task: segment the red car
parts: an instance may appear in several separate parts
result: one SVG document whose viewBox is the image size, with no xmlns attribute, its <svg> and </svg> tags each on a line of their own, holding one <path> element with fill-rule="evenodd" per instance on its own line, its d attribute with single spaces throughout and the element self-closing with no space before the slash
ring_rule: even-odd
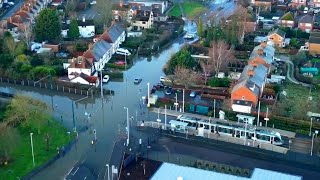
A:
<svg viewBox="0 0 320 180">
<path fill-rule="evenodd" d="M 118 61 L 114 63 L 117 65 L 125 66 L 123 65 L 127 64 L 123 61 Z"/>
</svg>

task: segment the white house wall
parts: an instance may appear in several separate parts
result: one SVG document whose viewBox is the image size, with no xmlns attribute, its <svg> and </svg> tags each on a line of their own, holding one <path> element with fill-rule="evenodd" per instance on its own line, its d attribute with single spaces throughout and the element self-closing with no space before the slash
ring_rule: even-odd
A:
<svg viewBox="0 0 320 180">
<path fill-rule="evenodd" d="M 93 37 L 95 34 L 95 26 L 79 26 L 79 32 L 81 37 L 86 38 Z"/>
<path fill-rule="evenodd" d="M 234 104 L 232 106 L 232 110 L 236 112 L 247 113 L 251 113 L 251 107 L 247 106 L 240 105 Z"/>
</svg>

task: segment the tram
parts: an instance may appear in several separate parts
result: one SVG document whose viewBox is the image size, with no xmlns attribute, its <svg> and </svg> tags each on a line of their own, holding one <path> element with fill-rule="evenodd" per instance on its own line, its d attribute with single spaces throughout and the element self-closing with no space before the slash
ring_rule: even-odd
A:
<svg viewBox="0 0 320 180">
<path fill-rule="evenodd" d="M 203 128 L 204 132 L 208 132 L 221 134 L 233 137 L 235 137 L 243 139 L 249 139 L 262 143 L 267 143 L 277 145 L 282 145 L 283 141 L 279 132 L 272 131 L 256 128 L 247 124 L 241 123 L 238 124 L 234 123 L 222 122 L 205 120 L 193 117 L 183 115 L 179 115 L 176 120 L 181 122 L 188 123 L 187 128 L 196 130 L 199 128 Z"/>
</svg>

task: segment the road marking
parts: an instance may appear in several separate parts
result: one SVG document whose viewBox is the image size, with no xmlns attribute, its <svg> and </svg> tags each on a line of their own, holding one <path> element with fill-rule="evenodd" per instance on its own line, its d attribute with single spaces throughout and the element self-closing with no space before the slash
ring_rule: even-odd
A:
<svg viewBox="0 0 320 180">
<path fill-rule="evenodd" d="M 73 173 L 71 174 L 74 175 L 75 175 L 79 169 L 79 167 L 77 167 L 76 171 Z"/>
</svg>

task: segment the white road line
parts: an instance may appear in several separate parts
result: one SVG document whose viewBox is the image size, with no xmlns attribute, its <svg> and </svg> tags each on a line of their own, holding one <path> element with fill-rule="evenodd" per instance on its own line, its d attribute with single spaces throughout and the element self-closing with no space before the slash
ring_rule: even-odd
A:
<svg viewBox="0 0 320 180">
<path fill-rule="evenodd" d="M 71 175 L 75 175 L 79 169 L 79 167 L 77 167 L 76 171 Z"/>
</svg>

